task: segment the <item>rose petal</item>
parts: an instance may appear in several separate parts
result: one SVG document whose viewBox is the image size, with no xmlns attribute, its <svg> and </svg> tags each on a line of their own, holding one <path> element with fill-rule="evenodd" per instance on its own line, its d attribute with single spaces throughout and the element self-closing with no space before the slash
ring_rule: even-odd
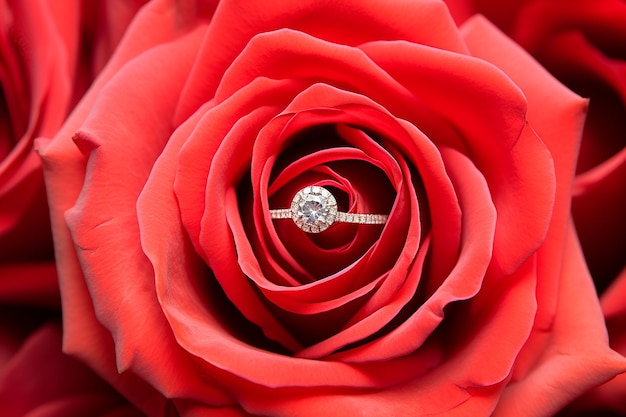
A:
<svg viewBox="0 0 626 417">
<path fill-rule="evenodd" d="M 137 310 L 136 306 L 140 299 L 151 298 L 150 294 L 140 282 L 152 279 L 152 270 L 145 260 L 139 244 L 138 233 L 127 233 L 136 228 L 135 201 L 169 133 L 168 115 L 174 106 L 174 100 L 185 78 L 185 68 L 181 63 L 185 58 L 189 60 L 193 57 L 191 53 L 202 33 L 196 32 L 191 36 L 181 41 L 153 49 L 131 65 L 127 65 L 103 90 L 100 98 L 90 116 L 75 137 L 77 144 L 89 157 L 85 187 L 74 206 L 66 212 L 67 223 L 71 230 L 86 279 L 91 291 L 97 294 L 109 294 L 105 297 L 94 297 L 96 310 L 104 325 L 110 328 L 116 337 L 123 337 L 116 328 L 121 324 L 132 320 L 132 316 L 139 315 L 135 320 L 145 321 L 145 311 Z M 160 106 L 150 97 L 152 112 L 133 113 L 107 93 L 113 89 L 122 89 L 132 106 L 142 106 L 141 101 L 146 97 L 144 90 L 154 90 L 155 86 L 160 86 Z M 146 70 L 162 60 L 163 54 L 167 55 L 176 49 L 178 58 L 175 66 L 161 68 L 150 75 Z M 111 172 L 126 172 L 130 163 L 133 167 L 133 182 L 126 178 L 122 181 Z M 134 79 L 140 73 L 144 83 L 125 83 L 124 74 Z M 115 296 L 132 297 L 134 302 L 126 308 L 121 307 L 124 303 Z M 109 122 L 104 126 L 99 122 L 89 122 L 100 118 L 104 111 Z M 129 359 L 119 356 L 120 367 L 124 368 Z M 132 141 L 139 143 L 141 152 L 132 146 Z M 136 280 L 128 280 L 124 277 L 130 272 Z M 111 240 L 111 236 L 118 236 L 126 240 Z M 121 293 L 112 289 L 121 287 L 126 288 Z M 131 145 L 126 141 L 119 141 L 121 137 L 129 138 Z M 110 201 L 110 195 L 117 195 L 116 201 Z M 93 276 L 109 278 L 92 280 Z M 126 354 L 127 350 L 120 350 L 120 355 Z M 148 335 L 139 336 L 145 341 Z M 159 317 L 154 311 L 150 316 Z M 138 125 L 143 129 L 132 129 Z"/>
<path fill-rule="evenodd" d="M 525 416 L 530 415 L 549 416 L 590 388 L 599 385 L 617 374 L 626 370 L 626 359 L 609 349 L 605 327 L 592 282 L 587 271 L 573 227 L 569 223 L 565 249 L 562 258 L 562 266 L 557 308 L 551 328 L 546 330 L 534 329 L 538 334 L 528 344 L 520 357 L 520 362 L 530 361 L 526 367 L 520 364 L 517 372 L 513 373 L 513 379 L 500 401 L 494 416 Z"/>
<path fill-rule="evenodd" d="M 129 30 L 132 33 L 151 33 L 151 37 L 139 36 L 130 36 L 120 47 L 108 66 L 52 143 L 40 141 L 38 147 L 48 171 L 49 197 L 53 209 L 51 214 L 55 236 L 63 297 L 64 317 L 66 321 L 66 349 L 81 355 L 85 360 L 98 367 L 98 371 L 114 385 L 120 387 L 146 410 L 153 410 L 156 415 L 163 409 L 162 397 L 148 384 L 130 373 L 117 374 L 110 335 L 97 321 L 77 260 L 73 252 L 73 243 L 64 222 L 64 212 L 72 206 L 82 187 L 86 165 L 85 159 L 71 140 L 72 135 L 87 116 L 103 87 L 125 63 L 147 49 L 177 37 L 195 23 L 195 15 L 178 16 L 175 12 L 164 12 L 168 6 L 154 2 L 152 6 L 143 9 Z M 159 65 L 165 61 L 158 59 Z M 142 324 L 145 316 L 140 316 Z M 114 325 L 129 323 L 124 321 Z M 175 9 L 182 13 L 184 9 Z M 143 84 L 132 87 L 147 86 Z M 108 101 L 116 107 L 115 102 Z M 85 145 L 91 144 L 86 140 Z"/>
<path fill-rule="evenodd" d="M 464 37 L 472 54 L 494 63 L 504 70 L 523 90 L 528 100 L 528 120 L 532 121 L 532 128 L 548 149 L 553 159 L 556 182 L 556 190 L 551 220 L 546 240 L 540 249 L 539 266 L 541 276 L 554 277 L 560 276 L 560 264 L 554 261 L 554 254 L 561 254 L 569 214 L 572 182 L 575 164 L 587 102 L 571 92 L 551 76 L 524 51 L 520 47 L 504 36 L 491 24 L 481 17 L 475 17 L 466 22 L 462 29 Z M 547 328 L 550 326 L 556 306 L 559 281 L 555 279 L 540 279 L 538 285 L 538 302 L 539 308 L 537 321 Z M 521 155 L 535 158 L 535 153 Z M 491 40 L 487 45 L 483 40 L 487 38 Z M 535 202 L 534 197 L 529 194 L 528 198 Z M 535 163 L 529 164 L 529 168 L 535 167 Z M 532 205 L 542 209 L 546 206 Z M 528 216 L 529 221 L 537 218 Z"/>
<path fill-rule="evenodd" d="M 467 299 L 475 295 L 480 288 L 491 259 L 496 217 L 493 205 L 488 197 L 488 191 L 484 180 L 475 169 L 470 167 L 466 158 L 454 151 L 448 150 L 446 154 L 447 159 L 456 161 L 448 167 L 453 183 L 458 188 L 457 192 L 463 215 L 461 232 L 462 244 L 456 265 L 444 282 L 436 289 L 432 295 L 395 329 L 388 334 L 361 346 L 337 355 L 342 360 L 350 361 L 377 360 L 387 360 L 414 352 L 434 330 L 444 317 L 444 308 L 451 302 Z"/>
<path fill-rule="evenodd" d="M 465 51 L 457 30 L 444 4 L 438 1 L 422 1 L 418 3 L 382 3 L 370 0 L 361 2 L 357 10 L 350 4 L 331 1 L 307 0 L 289 4 L 283 2 L 271 3 L 248 2 L 241 4 L 234 2 L 223 2 L 216 12 L 210 31 L 205 43 L 207 50 L 201 50 L 197 53 L 200 58 L 190 78 L 180 102 L 185 104 L 179 108 L 177 120 L 182 120 L 208 97 L 213 97 L 223 74 L 248 43 L 254 35 L 288 27 L 308 33 L 318 38 L 349 45 L 356 45 L 376 39 L 402 39 L 421 44 L 430 45 L 449 50 Z M 241 25 L 241 16 L 246 16 L 246 25 Z M 223 42 L 224 33 L 229 33 L 228 42 Z M 319 25 L 320 18 L 325 21 L 326 25 Z"/>
</svg>

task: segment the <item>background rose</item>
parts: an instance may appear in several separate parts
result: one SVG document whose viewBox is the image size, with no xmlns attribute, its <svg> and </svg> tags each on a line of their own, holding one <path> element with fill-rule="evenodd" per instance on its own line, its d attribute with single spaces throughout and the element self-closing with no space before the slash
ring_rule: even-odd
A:
<svg viewBox="0 0 626 417">
<path fill-rule="evenodd" d="M 61 330 L 59 325 L 53 321 L 41 325 L 41 316 L 25 310 L 16 308 L 3 308 L 0 324 L 0 400 L 3 416 L 8 417 L 36 416 L 41 417 L 91 417 L 95 416 L 126 417 L 143 415 L 107 385 L 85 366 L 65 355 L 61 351 Z M 19 324 L 5 319 L 13 315 L 18 315 L 24 319 Z"/>
<path fill-rule="evenodd" d="M 40 159 L 33 149 L 34 138 L 55 136 L 70 111 L 102 68 L 121 38 L 124 30 L 143 1 L 96 1 L 0 0 L 0 408 L 2 416 L 77 416 L 111 415 L 128 416 L 140 414 L 87 368 L 61 353 L 61 330 L 58 324 L 42 324 L 50 320 L 54 323 L 59 320 L 59 292 L 53 256 L 52 239 Z"/>
<path fill-rule="evenodd" d="M 54 141 L 41 142 L 60 266 L 68 350 L 84 359 L 146 410 L 163 396 L 171 398 L 181 415 L 197 415 L 208 408 L 217 415 L 304 415 L 365 413 L 399 415 L 550 415 L 587 388 L 599 384 L 624 369 L 623 359 L 608 349 L 601 315 L 568 214 L 575 159 L 586 103 L 557 82 L 485 21 L 477 18 L 458 31 L 442 3 L 431 1 L 392 4 L 320 2 L 282 4 L 222 2 L 209 26 L 210 11 L 162 1 L 144 9 L 108 69 Z M 268 207 L 286 207 L 295 189 L 312 182 L 335 187 L 355 211 L 391 212 L 386 227 L 340 225 L 317 237 L 304 236 L 290 222 L 271 222 Z"/>
<path fill-rule="evenodd" d="M 32 150 L 35 137 L 52 137 L 60 128 L 68 113 L 103 66 L 121 37 L 126 26 L 143 1 L 105 1 L 1 0 L 0 5 L 0 285 L 0 302 L 15 304 L 58 305 L 58 289 L 53 261 L 53 252 L 40 158 Z"/>
</svg>

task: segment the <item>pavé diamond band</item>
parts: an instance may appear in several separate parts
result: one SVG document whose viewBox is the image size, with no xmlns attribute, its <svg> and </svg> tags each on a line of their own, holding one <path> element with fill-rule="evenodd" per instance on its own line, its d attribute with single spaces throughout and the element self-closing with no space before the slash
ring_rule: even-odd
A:
<svg viewBox="0 0 626 417">
<path fill-rule="evenodd" d="M 292 201 L 290 208 L 284 209 L 273 209 L 269 210 L 272 219 L 292 219 L 299 228 L 308 233 L 319 233 L 329 228 L 333 223 L 337 222 L 361 224 L 385 224 L 389 216 L 381 214 L 367 214 L 347 213 L 338 211 L 336 200 L 332 193 L 325 188 L 320 186 L 307 186 L 296 193 Z"/>
</svg>

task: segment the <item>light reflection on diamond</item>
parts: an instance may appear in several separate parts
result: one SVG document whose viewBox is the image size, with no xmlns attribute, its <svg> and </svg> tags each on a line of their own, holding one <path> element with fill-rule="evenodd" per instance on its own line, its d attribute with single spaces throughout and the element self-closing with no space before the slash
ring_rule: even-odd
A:
<svg viewBox="0 0 626 417">
<path fill-rule="evenodd" d="M 326 188 L 318 186 L 308 186 L 296 193 L 291 204 L 292 219 L 299 228 L 308 233 L 318 233 L 324 231 L 334 223 L 337 215 L 337 203 L 335 197 Z"/>
</svg>

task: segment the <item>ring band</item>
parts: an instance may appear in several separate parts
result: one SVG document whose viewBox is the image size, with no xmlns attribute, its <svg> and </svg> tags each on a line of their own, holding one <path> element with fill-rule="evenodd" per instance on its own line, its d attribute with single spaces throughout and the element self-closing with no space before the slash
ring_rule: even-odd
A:
<svg viewBox="0 0 626 417">
<path fill-rule="evenodd" d="M 389 216 L 381 214 L 367 214 L 349 213 L 338 211 L 336 199 L 330 191 L 323 187 L 313 185 L 304 188 L 297 192 L 293 198 L 290 208 L 284 209 L 270 209 L 269 211 L 272 219 L 292 219 L 299 228 L 308 233 L 319 233 L 327 229 L 336 222 L 373 225 L 374 224 L 385 224 Z"/>
</svg>

